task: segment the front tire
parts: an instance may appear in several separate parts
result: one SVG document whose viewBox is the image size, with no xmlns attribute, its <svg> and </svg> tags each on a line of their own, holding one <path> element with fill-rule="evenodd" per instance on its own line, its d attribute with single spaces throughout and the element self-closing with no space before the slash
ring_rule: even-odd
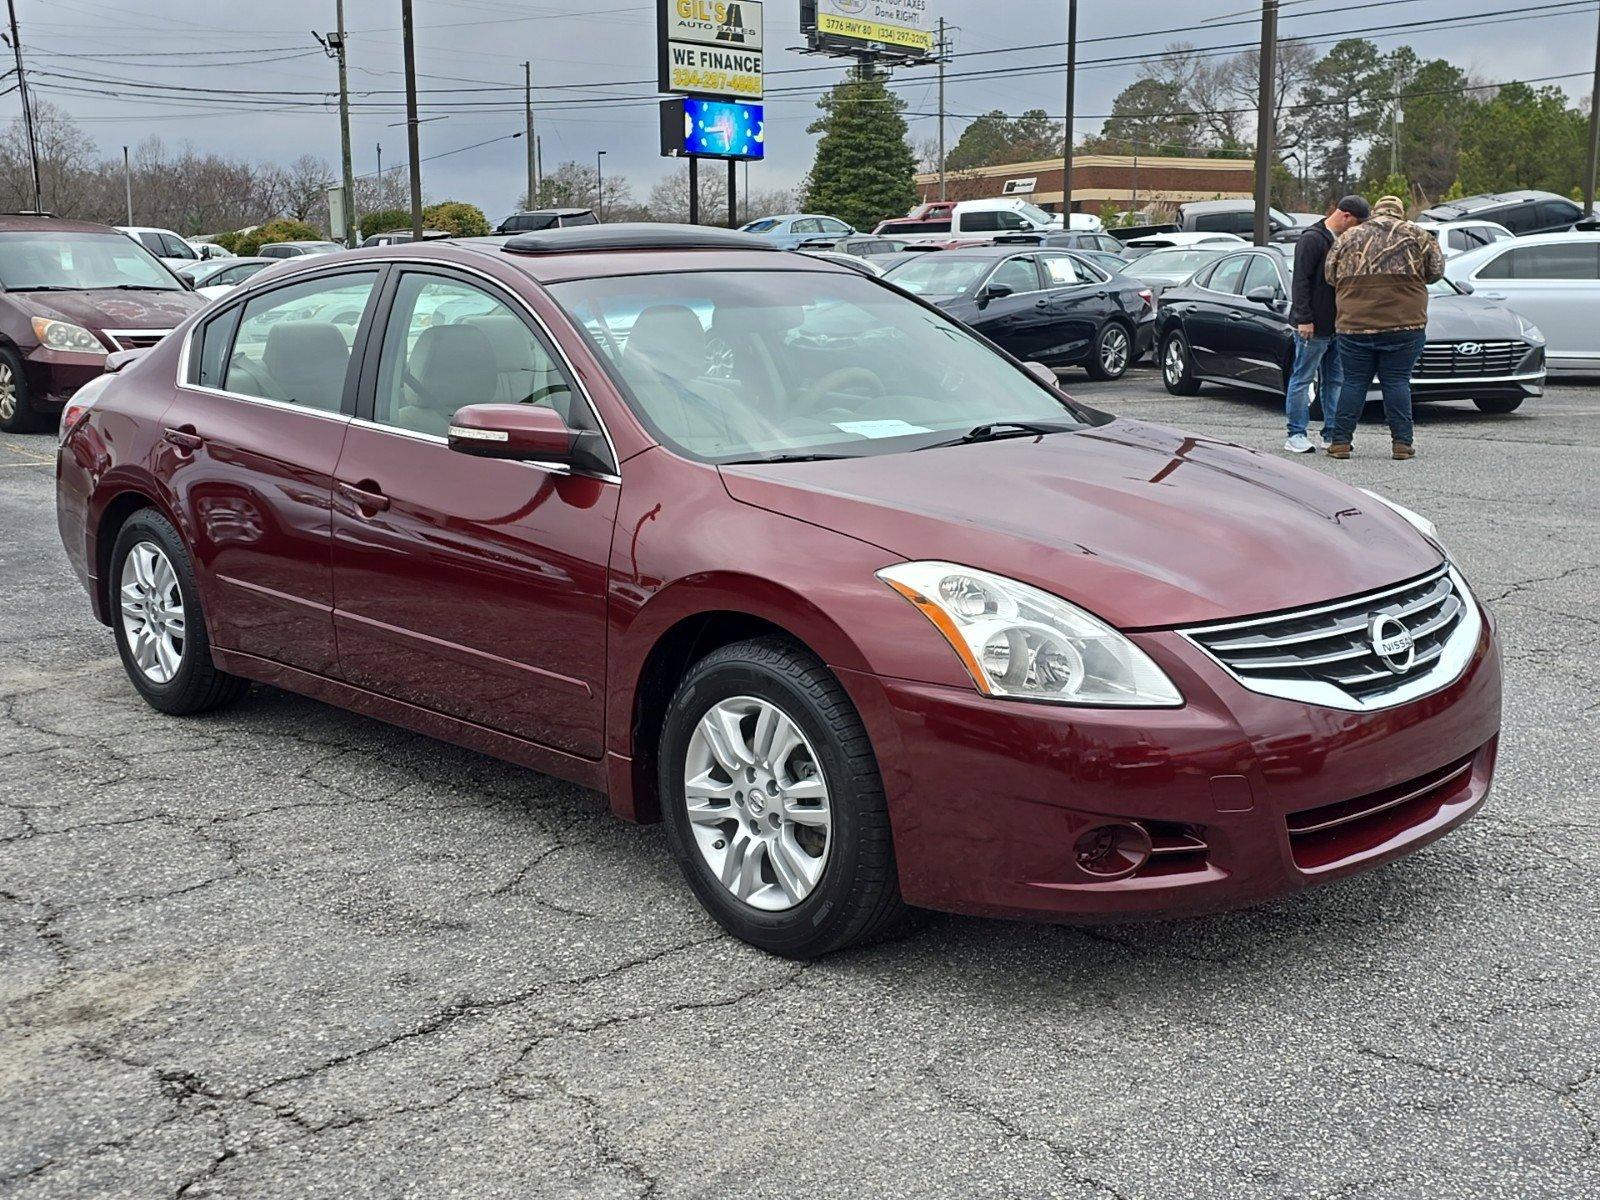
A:
<svg viewBox="0 0 1600 1200">
<path fill-rule="evenodd" d="M 236 701 L 250 686 L 247 680 L 219 671 L 213 664 L 199 594 L 188 552 L 173 525 L 156 511 L 147 508 L 132 515 L 119 532 L 111 558 L 108 588 L 113 629 L 123 665 L 136 690 L 154 709 L 173 715 L 186 715 L 218 708 Z"/>
<path fill-rule="evenodd" d="M 32 403 L 31 390 L 22 359 L 14 349 L 0 346 L 0 431 L 8 433 L 27 433 L 39 431 L 46 425 L 46 415 L 39 412 Z"/>
<path fill-rule="evenodd" d="M 1516 411 L 1524 401 L 1522 397 L 1509 398 L 1474 399 L 1473 403 L 1482 412 L 1488 414 L 1506 414 Z"/>
<path fill-rule="evenodd" d="M 1126 327 L 1118 321 L 1111 320 L 1103 324 L 1096 337 L 1086 367 L 1089 376 L 1096 381 L 1114 381 L 1126 374 L 1132 359 L 1133 345 L 1132 336 Z"/>
<path fill-rule="evenodd" d="M 820 659 L 782 637 L 761 637 L 716 649 L 691 668 L 670 703 L 662 734 L 659 781 L 669 845 L 697 899 L 727 931 L 760 949 L 789 958 L 808 959 L 882 936 L 904 921 L 908 911 L 901 898 L 881 777 L 866 730 L 843 688 Z"/>
<path fill-rule="evenodd" d="M 1166 336 L 1161 345 L 1160 359 L 1164 386 L 1171 395 L 1192 396 L 1200 391 L 1200 382 L 1193 373 L 1193 365 L 1186 339 L 1181 331 L 1175 330 Z"/>
</svg>

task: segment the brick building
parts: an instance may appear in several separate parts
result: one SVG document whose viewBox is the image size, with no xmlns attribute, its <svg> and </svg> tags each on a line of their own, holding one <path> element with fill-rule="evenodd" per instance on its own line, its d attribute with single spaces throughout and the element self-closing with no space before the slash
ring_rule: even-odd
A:
<svg viewBox="0 0 1600 1200">
<path fill-rule="evenodd" d="M 1108 202 L 1123 210 L 1160 200 L 1174 203 L 1221 198 L 1249 198 L 1253 193 L 1253 161 L 1247 158 L 1215 158 L 1079 154 L 1074 157 L 1073 211 L 1097 213 Z M 946 197 L 953 200 L 980 199 L 1012 194 L 1052 211 L 1059 211 L 1062 195 L 1062 162 L 1056 159 L 984 167 L 946 174 Z M 915 176 L 922 201 L 939 199 L 938 176 L 934 172 Z"/>
</svg>

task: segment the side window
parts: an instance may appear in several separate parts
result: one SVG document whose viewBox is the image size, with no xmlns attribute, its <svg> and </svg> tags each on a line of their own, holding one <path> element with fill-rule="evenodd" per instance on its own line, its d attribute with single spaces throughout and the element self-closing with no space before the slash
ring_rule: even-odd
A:
<svg viewBox="0 0 1600 1200">
<path fill-rule="evenodd" d="M 161 238 L 164 249 L 162 253 L 167 257 L 193 259 L 198 257 L 191 247 L 176 236 L 163 234 Z"/>
<path fill-rule="evenodd" d="M 961 220 L 961 232 L 994 232 L 1000 229 L 998 212 L 991 210 L 970 212 L 963 214 Z"/>
<path fill-rule="evenodd" d="M 1257 287 L 1268 287 L 1279 293 L 1282 293 L 1282 282 L 1276 267 L 1265 254 L 1257 254 L 1250 257 L 1242 288 L 1242 294 L 1247 294 Z"/>
<path fill-rule="evenodd" d="M 332 413 L 340 411 L 354 337 L 376 281 L 377 271 L 323 277 L 266 292 L 249 300 L 242 309 L 236 338 L 224 372 L 224 390 Z"/>
<path fill-rule="evenodd" d="M 591 213 L 582 213 L 564 219 L 563 226 L 584 226 L 598 224 L 597 218 Z"/>
<path fill-rule="evenodd" d="M 791 228 L 792 232 L 798 234 L 813 234 L 821 232 L 821 222 L 813 217 L 793 221 Z"/>
<path fill-rule="evenodd" d="M 1517 235 L 1523 235 L 1531 232 L 1538 227 L 1538 220 L 1536 206 L 1532 202 L 1515 205 L 1503 211 L 1497 221 Z"/>
<path fill-rule="evenodd" d="M 1581 216 L 1581 209 L 1567 200 L 1552 200 L 1540 201 L 1537 206 L 1539 229 L 1555 229 L 1569 225 L 1577 221 Z"/>
<path fill-rule="evenodd" d="M 1514 260 L 1518 252 L 1514 250 L 1508 250 L 1485 264 L 1477 273 L 1475 279 L 1506 279 L 1513 278 Z"/>
<path fill-rule="evenodd" d="M 1074 260 L 1064 255 L 1054 255 L 1043 258 L 1047 285 L 1054 287 L 1075 285 L 1087 281 L 1081 278 Z"/>
<path fill-rule="evenodd" d="M 191 360 L 188 376 L 188 382 L 207 388 L 219 389 L 223 387 L 228 357 L 239 322 L 241 309 L 236 306 L 205 323 L 190 346 L 199 348 Z"/>
<path fill-rule="evenodd" d="M 1457 251 L 1464 251 L 1473 245 L 1469 231 L 1465 229 L 1456 229 L 1447 231 L 1447 241 L 1450 248 Z"/>
<path fill-rule="evenodd" d="M 1594 280 L 1600 277 L 1600 242 L 1573 242 L 1519 247 L 1506 256 L 1514 260 L 1511 265 L 1512 278 L 1523 279 L 1573 280 Z"/>
<path fill-rule="evenodd" d="M 1219 263 L 1210 276 L 1206 286 L 1215 291 L 1234 294 L 1242 294 L 1242 283 L 1245 271 L 1252 256 L 1245 255 L 1228 258 Z"/>
<path fill-rule="evenodd" d="M 153 254 L 159 257 L 165 254 L 162 244 L 162 240 L 159 234 L 151 232 L 142 232 L 137 235 L 139 241 Z"/>
<path fill-rule="evenodd" d="M 820 223 L 823 232 L 837 234 L 847 234 L 851 232 L 850 226 L 840 221 L 833 219 L 823 218 Z"/>
<path fill-rule="evenodd" d="M 997 284 L 1011 288 L 1014 294 L 1033 292 L 1040 289 L 1038 274 L 1032 256 L 1010 258 L 996 268 L 988 283 L 992 285 Z"/>
<path fill-rule="evenodd" d="M 997 229 L 1010 231 L 1025 230 L 1031 227 L 1027 219 L 1018 213 L 1007 210 L 1003 210 L 994 214 L 997 222 Z"/>
<path fill-rule="evenodd" d="M 573 429 L 598 429 L 565 373 L 528 325 L 503 302 L 477 286 L 448 277 L 410 271 L 401 277 L 383 336 L 373 419 L 383 425 L 443 437 L 457 408 L 472 404 L 501 403 L 535 404 L 555 408 Z"/>
</svg>

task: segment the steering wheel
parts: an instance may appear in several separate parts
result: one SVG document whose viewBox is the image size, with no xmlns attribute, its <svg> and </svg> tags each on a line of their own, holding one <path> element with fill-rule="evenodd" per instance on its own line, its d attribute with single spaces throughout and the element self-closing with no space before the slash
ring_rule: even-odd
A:
<svg viewBox="0 0 1600 1200">
<path fill-rule="evenodd" d="M 888 393 L 882 378 L 870 369 L 859 366 L 847 366 L 832 371 L 806 387 L 796 396 L 795 405 L 799 411 L 809 413 L 816 409 L 824 397 L 832 392 L 854 387 L 862 387 L 869 389 L 866 394 L 873 396 L 882 396 Z"/>
</svg>

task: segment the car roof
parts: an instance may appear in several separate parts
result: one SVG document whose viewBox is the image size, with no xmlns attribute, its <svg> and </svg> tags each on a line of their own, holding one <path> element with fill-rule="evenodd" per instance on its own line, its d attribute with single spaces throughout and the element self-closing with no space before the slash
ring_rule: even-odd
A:
<svg viewBox="0 0 1600 1200">
<path fill-rule="evenodd" d="M 0 232 L 52 231 L 65 232 L 121 233 L 116 227 L 101 223 L 29 214 L 0 214 Z"/>
</svg>

